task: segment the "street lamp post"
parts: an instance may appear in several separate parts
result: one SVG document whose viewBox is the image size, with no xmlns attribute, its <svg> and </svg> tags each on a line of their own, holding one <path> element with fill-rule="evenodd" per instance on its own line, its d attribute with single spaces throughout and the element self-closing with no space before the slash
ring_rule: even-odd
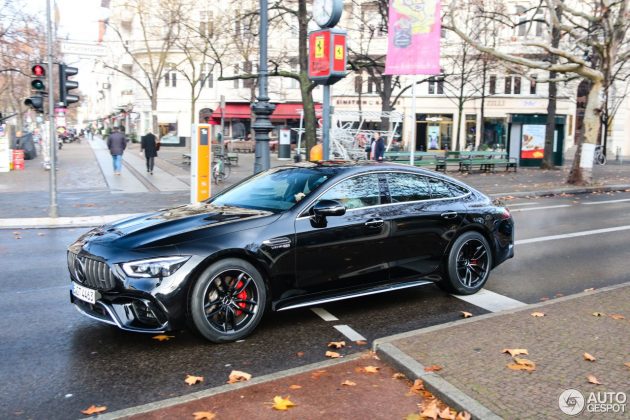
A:
<svg viewBox="0 0 630 420">
<path fill-rule="evenodd" d="M 49 216 L 55 218 L 58 216 L 57 190 L 56 165 L 56 151 L 57 143 L 55 140 L 56 136 L 55 132 L 54 111 L 53 69 L 52 29 L 51 7 L 50 0 L 46 0 L 47 12 L 47 45 L 48 67 L 48 84 L 49 88 L 48 101 L 49 114 L 50 158 L 51 163 L 50 178 L 50 201 Z"/>
<path fill-rule="evenodd" d="M 268 4 L 267 0 L 260 0 L 260 23 L 259 46 L 260 53 L 259 60 L 259 94 L 256 102 L 252 105 L 252 109 L 255 116 L 255 121 L 252 127 L 255 132 L 255 151 L 254 174 L 270 168 L 269 132 L 273 127 L 269 118 L 276 106 L 270 103 L 267 91 L 267 76 L 268 72 L 267 61 L 268 19 Z"/>
</svg>

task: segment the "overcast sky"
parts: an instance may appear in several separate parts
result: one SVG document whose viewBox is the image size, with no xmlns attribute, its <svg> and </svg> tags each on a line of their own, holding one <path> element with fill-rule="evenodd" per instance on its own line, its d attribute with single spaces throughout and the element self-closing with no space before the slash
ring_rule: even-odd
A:
<svg viewBox="0 0 630 420">
<path fill-rule="evenodd" d="M 57 34 L 58 38 L 62 40 L 68 38 L 73 41 L 92 42 L 96 42 L 98 35 L 98 21 L 106 15 L 107 10 L 100 7 L 102 1 L 98 0 L 54 0 L 58 6 L 60 20 Z M 46 0 L 26 0 L 27 7 L 32 12 L 39 14 L 44 22 L 46 18 Z"/>
</svg>

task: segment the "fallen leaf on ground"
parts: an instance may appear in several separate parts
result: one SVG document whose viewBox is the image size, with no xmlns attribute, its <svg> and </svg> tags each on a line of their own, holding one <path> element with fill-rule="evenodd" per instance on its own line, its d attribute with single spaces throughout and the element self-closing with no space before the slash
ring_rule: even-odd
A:
<svg viewBox="0 0 630 420">
<path fill-rule="evenodd" d="M 360 346 L 367 345 L 367 341 L 361 340 L 357 340 L 359 341 L 355 341 L 355 345 L 356 344 Z"/>
<path fill-rule="evenodd" d="M 302 357 L 304 356 L 304 352 L 301 351 L 296 353 L 297 357 Z"/>
<path fill-rule="evenodd" d="M 289 388 L 293 390 L 301 389 L 303 387 L 299 385 L 290 385 Z"/>
<path fill-rule="evenodd" d="M 471 416 L 469 412 L 463 411 L 464 412 L 459 412 L 456 417 L 455 420 L 470 420 L 471 418 Z"/>
<path fill-rule="evenodd" d="M 618 320 L 623 320 L 626 318 L 623 315 L 619 314 L 612 314 L 609 316 L 613 319 Z"/>
<path fill-rule="evenodd" d="M 193 412 L 194 420 L 213 420 L 216 418 L 216 414 L 212 412 L 206 411 L 202 411 L 198 412 Z"/>
<path fill-rule="evenodd" d="M 588 382 L 594 384 L 601 385 L 602 383 L 593 375 L 588 375 L 587 378 Z"/>
<path fill-rule="evenodd" d="M 321 370 L 311 373 L 311 378 L 316 379 L 317 379 L 326 373 L 326 370 Z"/>
<path fill-rule="evenodd" d="M 250 380 L 252 376 L 251 374 L 245 372 L 234 370 L 230 373 L 229 378 L 230 379 L 226 382 L 229 384 L 246 381 Z"/>
<path fill-rule="evenodd" d="M 625 362 L 624 365 L 629 368 L 630 368 L 630 362 Z"/>
<path fill-rule="evenodd" d="M 363 368 L 362 367 L 363 372 L 368 373 L 378 373 L 378 372 L 380 368 L 375 366 L 367 366 Z"/>
<path fill-rule="evenodd" d="M 342 348 L 346 346 L 346 342 L 344 341 L 341 341 L 337 342 L 329 342 L 327 346 L 331 348 L 334 348 L 338 349 Z"/>
<path fill-rule="evenodd" d="M 590 354 L 585 352 L 583 355 L 583 356 L 586 361 L 590 361 L 592 362 L 596 360 L 597 359 Z"/>
<path fill-rule="evenodd" d="M 415 394 L 420 394 L 420 392 L 424 390 L 424 385 L 422 380 L 420 379 L 416 379 L 410 389 L 409 392 Z"/>
<path fill-rule="evenodd" d="M 438 413 L 439 418 L 445 420 L 455 420 L 456 416 L 456 413 L 454 414 L 449 407 L 445 407 L 442 411 Z"/>
<path fill-rule="evenodd" d="M 346 386 L 355 386 L 358 385 L 354 382 L 349 380 L 345 380 L 341 385 Z"/>
<path fill-rule="evenodd" d="M 531 372 L 532 371 L 536 370 L 536 368 L 535 363 L 527 359 L 525 359 L 514 357 L 513 359 L 515 363 L 511 364 L 508 364 L 507 367 L 513 370 L 523 370 Z"/>
<path fill-rule="evenodd" d="M 402 379 L 406 379 L 406 376 L 402 373 L 396 373 L 391 377 L 394 379 L 400 380 Z"/>
<path fill-rule="evenodd" d="M 161 335 L 157 335 L 152 337 L 152 338 L 161 342 L 163 341 L 167 341 L 171 339 L 171 338 L 175 338 L 175 336 L 163 335 L 162 333 Z"/>
<path fill-rule="evenodd" d="M 325 356 L 327 357 L 334 358 L 338 358 L 342 357 L 338 352 L 326 351 Z"/>
<path fill-rule="evenodd" d="M 97 406 L 93 405 L 88 408 L 84 410 L 81 411 L 82 413 L 87 415 L 91 415 L 103 412 L 107 410 L 107 407 L 105 406 Z"/>
<path fill-rule="evenodd" d="M 272 408 L 276 410 L 282 411 L 286 411 L 291 407 L 297 406 L 292 402 L 290 401 L 288 395 L 285 399 L 280 396 L 275 396 L 273 400 L 273 404 Z"/>
<path fill-rule="evenodd" d="M 463 317 L 464 318 L 468 318 L 473 316 L 473 314 L 469 312 L 463 311 L 459 311 L 462 313 Z"/>
<path fill-rule="evenodd" d="M 412 414 L 408 414 L 404 419 L 405 420 L 421 420 L 421 418 L 419 414 L 417 413 L 410 413 Z"/>
<path fill-rule="evenodd" d="M 504 349 L 503 348 L 502 353 L 509 353 L 512 357 L 517 356 L 523 354 L 528 355 L 528 350 L 526 349 Z"/>
<path fill-rule="evenodd" d="M 428 366 L 424 367 L 424 371 L 427 372 L 436 372 L 442 370 L 443 367 L 438 365 L 430 365 L 432 366 Z"/>
<path fill-rule="evenodd" d="M 546 301 L 550 299 L 547 297 L 543 297 L 539 299 L 541 300 L 539 301 Z"/>
<path fill-rule="evenodd" d="M 188 374 L 185 380 L 186 383 L 191 386 L 200 382 L 203 382 L 204 378 L 199 376 L 189 375 Z"/>
<path fill-rule="evenodd" d="M 433 400 L 427 404 L 425 408 L 421 411 L 420 416 L 424 418 L 429 418 L 435 420 L 437 419 L 439 412 L 437 404 L 437 400 Z"/>
<path fill-rule="evenodd" d="M 544 317 L 545 315 L 545 313 L 541 312 L 535 312 L 531 313 L 531 316 L 536 317 Z"/>
<path fill-rule="evenodd" d="M 562 293 L 558 293 L 554 296 L 557 297 L 563 297 L 564 295 Z"/>
<path fill-rule="evenodd" d="M 592 315 L 596 317 L 602 317 L 606 315 L 605 313 L 601 312 L 593 312 Z"/>
<path fill-rule="evenodd" d="M 595 288 L 588 288 L 583 290 L 585 291 L 583 292 L 591 292 L 595 290 Z"/>
</svg>

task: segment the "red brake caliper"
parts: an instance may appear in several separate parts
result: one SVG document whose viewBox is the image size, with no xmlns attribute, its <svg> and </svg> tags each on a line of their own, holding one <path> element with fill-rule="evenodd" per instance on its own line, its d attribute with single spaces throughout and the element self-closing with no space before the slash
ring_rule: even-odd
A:
<svg viewBox="0 0 630 420">
<path fill-rule="evenodd" d="M 246 300 L 247 298 L 247 291 L 243 290 L 237 294 L 237 298 L 240 300 Z M 239 280 L 236 286 L 237 290 L 243 287 L 243 281 Z M 239 302 L 237 305 L 242 308 L 246 308 L 246 303 L 244 302 Z M 236 316 L 240 316 L 243 312 L 240 310 L 235 311 Z"/>
</svg>

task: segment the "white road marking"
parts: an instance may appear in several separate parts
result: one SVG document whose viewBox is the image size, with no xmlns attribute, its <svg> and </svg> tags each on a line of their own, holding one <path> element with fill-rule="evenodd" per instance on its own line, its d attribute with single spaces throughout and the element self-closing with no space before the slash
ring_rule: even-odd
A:
<svg viewBox="0 0 630 420">
<path fill-rule="evenodd" d="M 529 208 L 511 210 L 512 213 L 517 212 L 531 211 L 538 210 L 550 209 L 559 208 L 571 207 L 572 205 L 567 204 L 565 205 L 546 206 Z"/>
<path fill-rule="evenodd" d="M 338 318 L 333 315 L 326 310 L 322 308 L 311 308 L 312 313 L 313 312 L 325 321 L 329 322 L 330 321 L 338 321 Z"/>
<path fill-rule="evenodd" d="M 336 329 L 349 339 L 349 340 L 354 341 L 367 341 L 367 339 L 361 335 L 349 326 L 347 325 L 335 325 L 334 328 Z"/>
<path fill-rule="evenodd" d="M 630 201 L 630 199 L 620 199 L 616 200 L 608 200 L 604 201 L 588 202 L 583 203 L 581 204 L 588 205 L 606 204 L 615 203 L 626 202 Z"/>
<path fill-rule="evenodd" d="M 526 203 L 520 203 L 508 204 L 507 207 L 510 208 L 518 206 L 527 206 L 538 205 L 541 203 L 537 202 L 530 202 Z"/>
<path fill-rule="evenodd" d="M 562 239 L 578 237 L 598 234 L 607 233 L 626 230 L 630 230 L 630 225 L 624 225 L 626 226 L 621 226 L 610 228 L 599 229 L 572 233 L 557 235 L 546 236 L 542 237 L 519 240 L 515 241 L 515 245 L 520 245 L 541 242 Z"/>
<path fill-rule="evenodd" d="M 483 289 L 473 295 L 452 295 L 459 299 L 492 312 L 497 312 L 526 306 L 527 304 L 500 294 L 484 289 Z"/>
</svg>

